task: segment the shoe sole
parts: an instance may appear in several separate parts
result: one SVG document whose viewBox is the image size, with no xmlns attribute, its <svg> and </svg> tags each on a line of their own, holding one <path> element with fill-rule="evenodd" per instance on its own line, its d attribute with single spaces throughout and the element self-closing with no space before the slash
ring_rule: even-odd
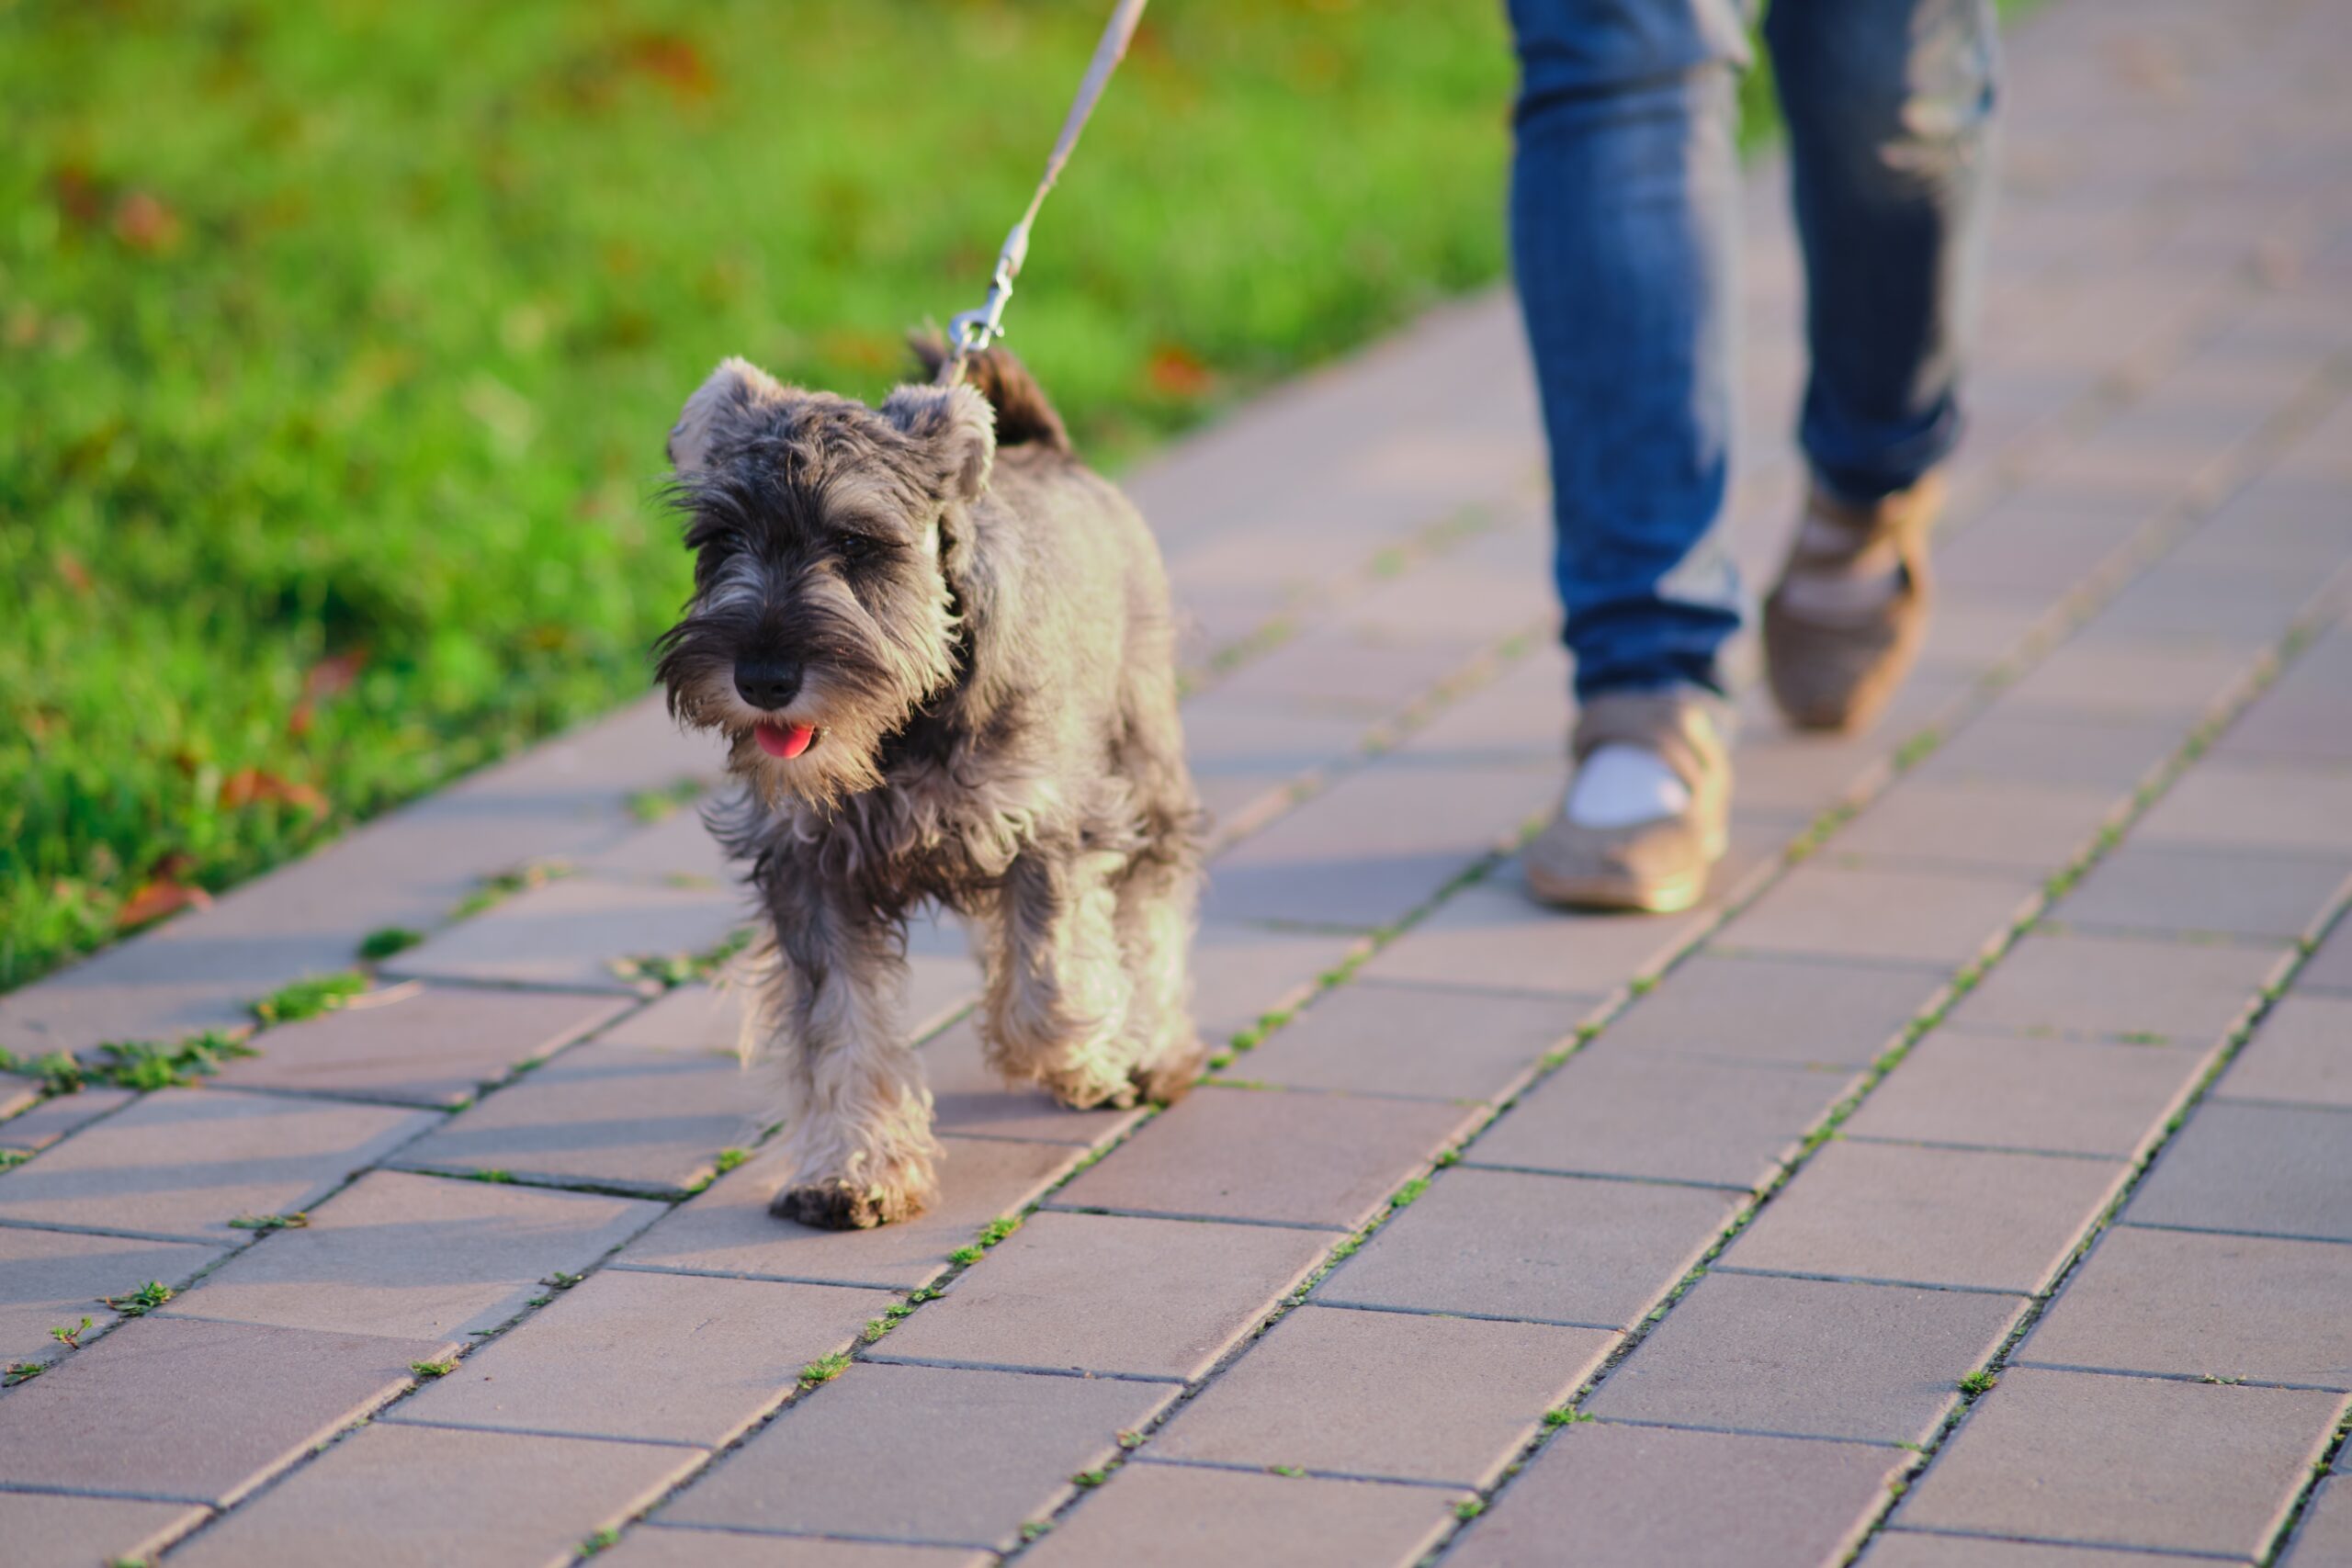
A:
<svg viewBox="0 0 2352 1568">
<path fill-rule="evenodd" d="M 1524 878 L 1531 892 L 1544 904 L 1569 909 L 1657 914 L 1679 913 L 1694 906 L 1703 896 L 1714 867 L 1727 851 L 1727 842 L 1711 844 L 1704 864 L 1685 875 L 1645 883 L 1619 878 L 1598 877 L 1558 879 L 1544 875 L 1527 866 Z"/>
</svg>

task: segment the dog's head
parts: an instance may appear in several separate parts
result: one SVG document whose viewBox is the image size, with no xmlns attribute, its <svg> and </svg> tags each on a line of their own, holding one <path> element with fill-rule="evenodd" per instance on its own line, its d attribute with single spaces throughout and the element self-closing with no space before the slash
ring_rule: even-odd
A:
<svg viewBox="0 0 2352 1568">
<path fill-rule="evenodd" d="M 678 508 L 687 517 L 686 542 L 696 552 L 695 593 L 682 619 L 656 645 L 672 710 L 684 723 L 724 733 L 732 742 L 729 769 L 752 780 L 773 804 L 791 796 L 821 806 L 878 784 L 881 743 L 957 672 L 956 584 L 970 563 L 968 505 L 985 491 L 995 448 L 990 405 L 970 388 L 899 387 L 878 410 L 836 396 L 786 387 L 740 359 L 729 359 L 688 400 L 668 440 Z"/>
</svg>

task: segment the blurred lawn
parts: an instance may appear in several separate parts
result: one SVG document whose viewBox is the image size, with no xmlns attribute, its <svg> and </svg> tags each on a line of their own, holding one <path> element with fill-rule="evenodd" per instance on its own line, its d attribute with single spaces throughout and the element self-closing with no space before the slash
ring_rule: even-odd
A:
<svg viewBox="0 0 2352 1568">
<path fill-rule="evenodd" d="M 718 357 L 739 351 L 788 377 L 874 395 L 899 371 L 903 329 L 975 304 L 1107 13 L 1102 0 L 599 0 L 595 4 L 0 2 L 0 988 L 19 984 L 172 901 L 180 884 L 221 888 L 381 809 L 646 688 L 646 646 L 684 597 L 688 563 L 650 493 L 675 409 Z M 1116 460 L 1230 399 L 1499 273 L 1509 65 L 1499 6 L 1434 0 L 1193 0 L 1156 10 L 1043 221 L 1009 324 L 1094 454 Z"/>
</svg>

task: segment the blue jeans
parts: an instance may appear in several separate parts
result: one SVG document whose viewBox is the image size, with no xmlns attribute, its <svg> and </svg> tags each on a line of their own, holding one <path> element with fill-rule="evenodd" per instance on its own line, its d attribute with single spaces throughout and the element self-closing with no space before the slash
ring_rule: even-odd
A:
<svg viewBox="0 0 2352 1568">
<path fill-rule="evenodd" d="M 1722 536 L 1735 381 L 1737 255 L 1736 84 L 1748 61 L 1749 0 L 1508 0 L 1521 68 L 1510 209 L 1514 266 L 1539 381 L 1555 484 L 1555 570 L 1580 694 L 1682 684 L 1722 690 L 1716 651 L 1740 623 L 1740 591 Z M 1810 369 L 1798 435 L 1817 482 L 1843 500 L 1863 503 L 1910 485 L 1950 453 L 1961 427 L 1957 397 L 1989 191 L 1995 52 L 1992 0 L 1773 0 L 1764 28 L 1789 133 L 1794 206 L 1807 276 Z"/>
</svg>

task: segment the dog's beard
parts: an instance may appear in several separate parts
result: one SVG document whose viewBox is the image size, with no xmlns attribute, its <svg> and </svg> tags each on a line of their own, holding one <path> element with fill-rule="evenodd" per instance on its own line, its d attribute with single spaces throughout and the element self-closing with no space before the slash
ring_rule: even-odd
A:
<svg viewBox="0 0 2352 1568">
<path fill-rule="evenodd" d="M 800 690 L 783 709 L 760 709 L 745 702 L 734 685 L 735 649 L 745 645 L 744 627 L 729 624 L 734 605 L 700 606 L 663 639 L 662 667 L 674 716 L 689 727 L 715 731 L 729 739 L 729 771 L 749 783 L 771 809 L 798 802 L 828 811 L 846 797 L 881 785 L 884 742 L 954 678 L 956 626 L 944 589 L 910 608 L 895 637 L 838 584 L 812 593 L 802 608 L 800 646 L 808 652 Z"/>
</svg>

